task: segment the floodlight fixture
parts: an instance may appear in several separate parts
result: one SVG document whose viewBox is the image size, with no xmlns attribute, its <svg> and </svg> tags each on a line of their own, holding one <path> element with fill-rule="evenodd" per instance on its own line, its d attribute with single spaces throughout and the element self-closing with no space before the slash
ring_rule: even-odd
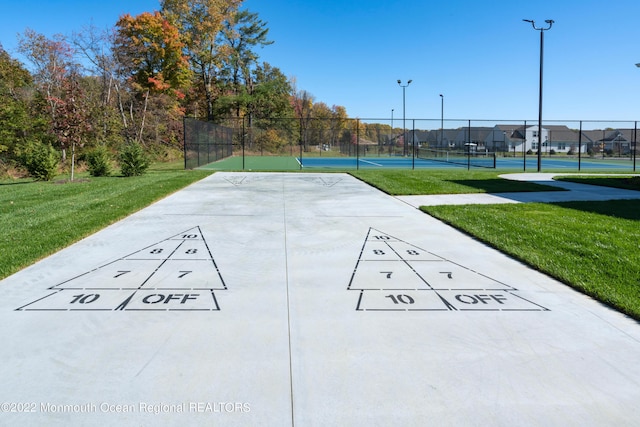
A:
<svg viewBox="0 0 640 427">
<path fill-rule="evenodd" d="M 555 22 L 554 20 L 549 19 L 545 20 L 545 24 L 546 23 L 550 26 L 546 27 L 548 28 L 536 27 L 535 22 L 534 20 L 524 19 L 522 20 L 525 22 L 531 23 L 533 27 L 535 30 L 544 31 L 549 30 Z"/>
</svg>

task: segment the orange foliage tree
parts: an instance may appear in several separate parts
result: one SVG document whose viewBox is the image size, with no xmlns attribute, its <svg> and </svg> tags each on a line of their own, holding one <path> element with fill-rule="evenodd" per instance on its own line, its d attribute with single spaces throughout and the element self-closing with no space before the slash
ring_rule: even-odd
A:
<svg viewBox="0 0 640 427">
<path fill-rule="evenodd" d="M 154 116 L 166 112 L 172 116 L 167 119 L 175 121 L 182 113 L 178 101 L 184 97 L 183 90 L 189 86 L 192 74 L 186 57 L 183 52 L 184 45 L 177 28 L 173 25 L 158 12 L 150 13 L 146 12 L 134 17 L 124 14 L 116 24 L 116 31 L 113 49 L 122 73 L 130 76 L 131 87 L 139 101 L 137 121 L 130 115 L 129 120 L 125 126 L 130 127 L 132 123 L 137 123 L 135 134 L 129 133 L 128 138 L 143 142 L 146 114 L 150 107 L 154 107 Z"/>
</svg>

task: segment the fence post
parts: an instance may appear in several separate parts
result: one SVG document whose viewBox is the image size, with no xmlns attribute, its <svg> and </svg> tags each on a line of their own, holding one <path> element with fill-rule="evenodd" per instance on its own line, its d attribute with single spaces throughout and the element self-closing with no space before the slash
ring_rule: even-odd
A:
<svg viewBox="0 0 640 427">
<path fill-rule="evenodd" d="M 360 141 L 359 132 L 360 118 L 356 119 L 356 169 L 359 170 L 359 149 Z"/>
<path fill-rule="evenodd" d="M 303 158 L 303 144 L 305 143 L 304 139 L 305 139 L 307 135 L 306 133 L 306 129 L 302 129 L 304 128 L 304 120 L 301 116 L 300 119 L 300 126 L 299 147 L 299 169 L 302 170 Z"/>
<path fill-rule="evenodd" d="M 579 131 L 579 136 L 578 140 L 579 144 L 578 151 L 578 171 L 581 171 L 581 154 L 582 134 L 582 120 L 580 120 Z"/>
<path fill-rule="evenodd" d="M 635 121 L 634 124 L 634 135 L 633 148 L 634 146 L 633 153 L 633 170 L 635 173 L 636 169 L 636 160 L 637 140 L 637 121 Z"/>
<path fill-rule="evenodd" d="M 412 122 L 412 170 L 415 170 L 415 155 L 416 151 L 415 140 L 415 119 L 413 119 Z"/>
<path fill-rule="evenodd" d="M 525 119 L 524 124 L 523 133 L 524 131 L 523 138 L 523 171 L 527 172 L 526 171 L 526 141 L 527 143 L 526 134 L 527 126 L 527 122 Z"/>
<path fill-rule="evenodd" d="M 186 128 L 186 117 L 183 117 L 183 142 L 184 162 L 184 168 L 186 171 L 187 167 L 187 147 Z"/>
<path fill-rule="evenodd" d="M 245 168 L 245 134 L 246 136 L 245 121 L 243 117 L 242 124 L 242 135 L 241 139 L 242 155 L 242 169 L 244 172 Z"/>
<path fill-rule="evenodd" d="M 469 171 L 470 169 L 470 158 L 471 152 L 470 154 L 471 146 L 471 120 L 468 120 L 468 140 L 466 146 L 467 144 L 467 165 Z"/>
</svg>

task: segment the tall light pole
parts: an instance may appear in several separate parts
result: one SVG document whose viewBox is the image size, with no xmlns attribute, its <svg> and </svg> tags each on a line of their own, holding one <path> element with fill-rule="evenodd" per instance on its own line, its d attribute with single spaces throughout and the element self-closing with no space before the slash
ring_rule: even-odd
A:
<svg viewBox="0 0 640 427">
<path fill-rule="evenodd" d="M 413 81 L 410 78 L 407 82 L 406 85 L 402 85 L 402 83 L 400 79 L 398 79 L 397 82 L 402 88 L 403 90 L 403 148 L 403 154 L 406 155 L 407 153 L 406 129 L 405 120 L 406 120 L 405 91 L 406 87 Z"/>
<path fill-rule="evenodd" d="M 550 30 L 554 22 L 553 20 L 544 20 L 549 26 L 545 28 L 541 27 L 536 27 L 535 22 L 532 20 L 523 19 L 524 22 L 530 22 L 535 30 L 540 31 L 540 62 L 539 85 L 539 109 L 538 132 L 537 172 L 541 172 L 541 161 L 542 129 L 542 110 L 543 88 L 543 62 L 544 40 L 544 31 Z"/>
<path fill-rule="evenodd" d="M 443 125 L 444 111 L 444 98 L 443 94 L 438 95 L 441 97 L 441 134 L 440 143 L 438 148 L 443 148 L 443 137 L 444 129 Z"/>
<path fill-rule="evenodd" d="M 634 128 L 633 150 L 633 170 L 635 173 L 636 169 L 636 161 L 637 141 L 637 121 L 635 121 Z M 640 63 L 636 63 L 635 66 L 639 68 L 640 68 Z"/>
</svg>

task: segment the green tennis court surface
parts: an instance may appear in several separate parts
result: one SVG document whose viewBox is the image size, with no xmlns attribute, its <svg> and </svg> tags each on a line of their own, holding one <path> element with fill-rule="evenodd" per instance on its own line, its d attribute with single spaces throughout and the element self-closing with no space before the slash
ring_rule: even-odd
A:
<svg viewBox="0 0 640 427">
<path fill-rule="evenodd" d="M 382 193 L 347 174 L 220 172 L 212 175 L 0 282 L 0 378 L 0 425 L 88 425 L 361 426 L 382 425 L 635 425 L 640 418 L 640 325 L 630 319 L 455 230 L 398 199 Z"/>
</svg>

